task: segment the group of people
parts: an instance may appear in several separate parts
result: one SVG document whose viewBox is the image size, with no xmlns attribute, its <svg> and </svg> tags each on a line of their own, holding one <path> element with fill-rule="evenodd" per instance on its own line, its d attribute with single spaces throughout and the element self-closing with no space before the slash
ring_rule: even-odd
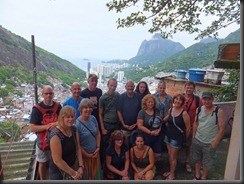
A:
<svg viewBox="0 0 244 184">
<path fill-rule="evenodd" d="M 161 174 L 168 180 L 172 180 L 176 179 L 175 173 L 179 151 L 184 147 L 186 152 L 185 163 L 185 168 L 188 173 L 192 172 L 190 157 L 195 165 L 195 172 L 194 179 L 207 179 L 209 169 L 211 169 L 214 163 L 217 146 L 224 132 L 223 113 L 220 108 L 218 112 L 218 121 L 213 114 L 216 108 L 213 103 L 214 98 L 211 92 L 203 92 L 202 99 L 194 94 L 195 86 L 194 82 L 188 80 L 185 85 L 185 93 L 176 95 L 172 97 L 166 93 L 166 82 L 159 81 L 156 94 L 151 94 L 149 90 L 148 85 L 145 81 L 141 81 L 135 86 L 134 82 L 130 80 L 125 84 L 125 92 L 120 94 L 116 91 L 117 85 L 117 80 L 113 78 L 109 79 L 107 84 L 108 90 L 104 93 L 97 87 L 98 79 L 97 75 L 91 73 L 88 78 L 88 87 L 82 90 L 79 82 L 74 82 L 71 86 L 71 90 L 72 96 L 63 103 L 63 107 L 60 103 L 53 101 L 54 93 L 52 86 L 44 86 L 42 90 L 43 101 L 33 106 L 30 122 L 30 130 L 37 133 L 36 156 L 38 163 L 38 173 L 41 180 L 48 179 L 47 176 L 52 180 L 66 180 L 70 179 L 77 180 L 100 180 L 104 179 L 111 180 L 153 180 L 155 175 L 156 167 L 155 163 L 159 161 L 163 152 L 167 152 L 170 165 L 170 170 Z M 202 177 L 199 169 L 203 168 L 203 172 Z M 202 109 L 197 115 L 198 107 Z M 40 107 L 46 111 L 40 110 Z"/>
</svg>

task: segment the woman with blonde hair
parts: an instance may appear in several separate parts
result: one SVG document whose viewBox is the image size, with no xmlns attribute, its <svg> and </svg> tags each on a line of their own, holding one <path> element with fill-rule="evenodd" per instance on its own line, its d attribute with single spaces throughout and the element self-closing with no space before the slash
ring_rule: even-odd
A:
<svg viewBox="0 0 244 184">
<path fill-rule="evenodd" d="M 162 80 L 161 79 L 158 83 L 157 92 L 154 94 L 152 94 L 156 97 L 157 103 L 157 108 L 159 109 L 162 116 L 163 119 L 166 115 L 169 109 L 173 107 L 173 103 L 172 96 L 166 93 L 166 83 Z M 167 124 L 163 124 L 161 130 L 160 137 L 162 145 L 162 150 L 163 154 L 165 151 L 167 154 L 167 148 L 165 142 L 164 144 L 164 139 L 167 128 Z"/>
<path fill-rule="evenodd" d="M 82 178 L 84 166 L 83 163 L 82 155 L 80 151 L 79 144 L 79 138 L 77 130 L 73 125 L 75 121 L 75 116 L 76 112 L 74 108 L 68 105 L 61 109 L 59 114 L 57 126 L 51 131 L 50 138 L 50 143 L 51 157 L 49 171 L 49 178 L 52 180 L 68 180 L 70 179 L 77 180 Z"/>
<path fill-rule="evenodd" d="M 161 155 L 161 144 L 160 135 L 162 123 L 163 123 L 160 112 L 157 108 L 157 103 L 156 99 L 153 95 L 149 94 L 142 99 L 142 103 L 141 107 L 143 108 L 139 111 L 137 118 L 137 126 L 139 130 L 143 133 L 145 140 L 145 144 L 150 146 L 152 148 L 155 155 L 155 159 L 158 161 Z"/>
</svg>

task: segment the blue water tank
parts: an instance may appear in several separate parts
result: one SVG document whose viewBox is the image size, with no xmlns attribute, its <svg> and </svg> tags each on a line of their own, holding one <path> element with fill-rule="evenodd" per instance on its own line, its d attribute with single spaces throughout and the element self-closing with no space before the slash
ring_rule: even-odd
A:
<svg viewBox="0 0 244 184">
<path fill-rule="evenodd" d="M 185 79 L 185 78 L 187 71 L 185 70 L 175 70 L 174 73 L 175 71 L 175 75 L 177 79 Z"/>
<path fill-rule="evenodd" d="M 189 80 L 192 81 L 198 82 L 202 82 L 204 81 L 204 77 L 206 73 L 206 70 L 199 68 L 190 68 L 189 71 Z"/>
</svg>

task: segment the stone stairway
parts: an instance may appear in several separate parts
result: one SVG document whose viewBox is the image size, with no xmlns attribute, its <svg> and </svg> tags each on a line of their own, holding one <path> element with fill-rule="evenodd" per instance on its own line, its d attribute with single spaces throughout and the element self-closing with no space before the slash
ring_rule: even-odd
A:
<svg viewBox="0 0 244 184">
<path fill-rule="evenodd" d="M 29 166 L 31 161 L 34 156 L 33 154 L 33 150 L 35 143 L 34 141 L 27 141 L 23 142 L 13 142 L 11 149 L 10 148 L 11 143 L 12 142 L 4 143 L 0 143 L 0 152 L 1 160 L 3 168 L 3 174 L 4 180 L 26 180 L 28 174 Z M 9 148 L 10 150 L 10 152 L 9 153 Z"/>
</svg>

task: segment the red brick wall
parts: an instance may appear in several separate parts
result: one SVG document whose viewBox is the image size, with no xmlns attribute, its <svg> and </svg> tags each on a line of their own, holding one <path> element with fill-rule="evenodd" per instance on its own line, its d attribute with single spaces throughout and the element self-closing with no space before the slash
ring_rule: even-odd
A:
<svg viewBox="0 0 244 184">
<path fill-rule="evenodd" d="M 171 94 L 169 95 L 173 96 L 178 93 L 184 93 L 184 85 L 187 80 L 179 79 L 175 79 L 171 77 L 166 78 L 162 79 L 166 84 L 166 93 Z M 202 92 L 207 90 L 216 88 L 216 87 L 220 85 L 217 85 L 201 82 L 195 82 L 196 88 L 195 94 L 201 96 Z"/>
</svg>

